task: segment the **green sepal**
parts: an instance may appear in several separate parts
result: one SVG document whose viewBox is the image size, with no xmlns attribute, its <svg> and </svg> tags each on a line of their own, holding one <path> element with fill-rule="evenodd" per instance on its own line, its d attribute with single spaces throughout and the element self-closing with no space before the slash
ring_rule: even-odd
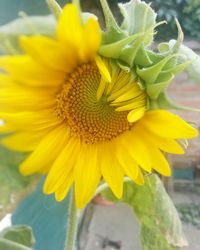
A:
<svg viewBox="0 0 200 250">
<path fill-rule="evenodd" d="M 143 65 L 146 66 L 151 64 L 151 61 L 148 55 L 145 51 L 145 49 L 153 40 L 154 33 L 154 29 L 158 24 L 156 26 L 156 14 L 149 5 L 139 0 L 135 1 L 131 0 L 129 3 L 123 4 L 118 5 L 123 17 L 123 20 L 121 25 L 118 24 L 109 7 L 106 0 L 101 0 L 101 3 L 103 10 L 105 18 L 106 28 L 102 35 L 102 43 L 99 52 L 102 56 L 110 58 L 120 59 L 129 64 L 130 68 L 135 64 Z M 141 20 L 141 16 L 143 17 Z"/>
<path fill-rule="evenodd" d="M 105 19 L 106 29 L 104 33 L 103 31 L 102 38 L 102 44 L 107 44 L 115 42 L 120 40 L 126 37 L 127 37 L 126 31 L 122 30 L 119 26 L 117 22 L 110 9 L 106 0 L 100 0 L 100 1 L 103 11 Z"/>
<path fill-rule="evenodd" d="M 144 47 L 143 45 L 142 48 L 141 46 L 137 54 L 136 55 L 135 60 L 135 64 L 137 65 L 146 67 L 151 65 L 153 62 L 150 57 L 148 52 Z"/>
<path fill-rule="evenodd" d="M 149 50 L 148 45 L 152 44 L 154 33 L 154 28 L 163 23 L 164 22 L 156 23 L 156 14 L 148 4 L 140 0 L 132 0 L 125 4 L 119 4 L 119 8 L 123 17 L 122 25 L 118 24 L 109 7 L 106 0 L 101 0 L 102 7 L 104 12 L 106 25 L 106 29 L 103 33 L 103 41 L 98 53 L 104 57 L 116 59 L 119 66 L 127 71 L 132 68 L 136 68 L 138 79 L 146 89 L 149 98 L 154 100 L 167 88 L 174 76 L 189 65 L 189 60 L 183 62 L 179 60 L 180 56 L 179 49 L 183 39 L 183 35 L 181 27 L 177 20 L 176 21 L 178 32 L 178 38 L 172 49 L 168 43 L 158 45 L 159 53 Z"/>
<path fill-rule="evenodd" d="M 186 61 L 190 61 L 191 62 L 189 66 L 188 66 L 186 70 L 190 76 L 196 83 L 200 84 L 200 56 L 196 54 L 193 50 L 184 45 L 181 45 L 180 48 L 180 53 L 186 57 L 181 57 L 181 60 L 184 64 Z M 172 49 L 176 43 L 176 40 L 170 40 L 169 45 Z"/>
<path fill-rule="evenodd" d="M 139 40 L 140 39 L 144 36 L 144 33 L 139 33 L 125 38 L 116 42 L 110 44 L 102 45 L 99 50 L 99 54 L 105 57 L 114 58 L 114 59 L 118 59 L 122 53 L 123 49 L 127 47 L 127 46 L 135 41 Z"/>
<path fill-rule="evenodd" d="M 176 26 L 177 26 L 178 34 L 177 40 L 173 47 L 172 52 L 175 53 L 179 52 L 180 50 L 180 48 L 182 44 L 184 37 L 184 35 L 180 24 L 177 18 L 175 18 Z"/>
<path fill-rule="evenodd" d="M 156 64 L 157 63 L 161 60 L 165 58 L 165 56 L 161 53 L 157 53 L 153 51 L 147 49 L 146 52 L 148 55 L 148 56 L 152 62 L 152 64 Z"/>
<path fill-rule="evenodd" d="M 176 18 L 175 17 L 176 27 L 177 25 L 178 35 L 177 40 L 172 40 L 174 41 L 173 44 L 170 42 L 168 43 L 164 42 L 159 44 L 158 47 L 159 52 L 164 53 L 162 54 L 168 55 L 176 53 L 179 53 L 180 52 L 180 48 L 181 48 L 184 36 L 182 29 L 180 25 L 180 24 Z"/>
<path fill-rule="evenodd" d="M 168 87 L 172 80 L 173 80 L 174 76 L 173 74 L 169 74 L 167 79 L 162 82 L 157 83 L 152 85 L 147 85 L 147 89 L 146 90 L 148 95 L 151 99 L 156 100 L 161 92 L 165 90 Z"/>
<path fill-rule="evenodd" d="M 138 54 L 138 53 L 140 50 L 141 46 L 142 46 L 144 41 L 146 37 L 146 34 L 144 34 L 144 35 L 135 40 L 131 45 L 128 45 L 122 49 L 121 53 L 119 57 L 122 60 L 127 63 L 131 66 L 135 63 L 135 59 Z"/>
<path fill-rule="evenodd" d="M 189 68 L 187 67 L 191 64 L 191 60 L 190 62 L 189 60 L 185 62 L 174 66 L 173 68 L 166 70 L 162 71 L 165 73 L 173 73 L 175 75 L 181 72 L 187 68 Z"/>
<path fill-rule="evenodd" d="M 181 105 L 175 103 L 168 97 L 167 93 L 163 91 L 163 92 L 160 93 L 155 102 L 155 100 L 150 100 L 150 109 L 154 109 L 156 104 L 156 108 L 162 109 L 171 109 L 180 110 L 193 111 L 200 112 L 200 109 L 198 109 Z"/>
<path fill-rule="evenodd" d="M 158 44 L 158 51 L 163 54 L 163 57 L 166 53 L 166 55 L 169 54 L 170 50 L 170 48 L 169 43 L 165 42 L 161 42 L 163 43 Z"/>
<path fill-rule="evenodd" d="M 148 95 L 151 99 L 156 100 L 161 92 L 165 91 L 170 84 L 174 78 L 175 75 L 182 71 L 189 66 L 191 62 L 189 61 L 184 62 L 186 63 L 179 64 L 167 70 L 161 71 L 156 80 L 153 84 L 149 83 L 150 84 L 146 84 L 146 88 L 147 92 Z"/>
<path fill-rule="evenodd" d="M 149 30 L 153 31 L 147 36 L 145 41 L 145 45 L 149 45 L 152 42 L 153 38 L 153 32 L 156 22 L 156 17 L 157 15 L 150 6 L 150 5 L 145 3 L 145 2 L 138 0 L 131 0 L 130 2 L 123 4 L 119 4 L 119 7 L 124 19 L 121 26 L 122 29 L 127 31 L 129 36 L 130 35 L 135 34 L 140 32 L 144 32 Z"/>
<path fill-rule="evenodd" d="M 170 60 L 171 59 L 175 57 L 176 59 L 178 55 L 176 53 L 175 55 L 171 55 L 163 59 L 154 65 L 147 68 L 141 68 L 137 67 L 137 72 L 138 76 L 142 78 L 146 83 L 147 84 L 153 84 L 157 79 L 159 75 L 162 71 L 162 70 Z"/>
</svg>

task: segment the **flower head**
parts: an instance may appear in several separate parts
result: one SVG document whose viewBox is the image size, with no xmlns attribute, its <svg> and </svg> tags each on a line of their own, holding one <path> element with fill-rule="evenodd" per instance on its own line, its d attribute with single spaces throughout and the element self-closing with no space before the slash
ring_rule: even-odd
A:
<svg viewBox="0 0 200 250">
<path fill-rule="evenodd" d="M 0 57 L 0 64 L 5 72 L 0 75 L 2 88 L 1 93 L 1 117 L 5 120 L 5 124 L 1 129 L 7 132 L 13 132 L 9 136 L 3 139 L 3 144 L 14 150 L 26 152 L 32 152 L 20 166 L 21 172 L 26 175 L 37 173 L 47 174 L 44 190 L 46 194 L 54 193 L 58 202 L 64 199 L 72 185 L 75 184 L 75 195 L 77 207 L 82 207 L 92 198 L 99 183 L 103 178 L 108 184 L 116 196 L 120 198 L 123 191 L 123 176 L 128 176 L 139 185 L 144 183 L 143 172 L 151 173 L 153 169 L 166 176 L 170 175 L 170 168 L 163 152 L 182 154 L 183 150 L 177 139 L 184 138 L 191 138 L 197 135 L 197 131 L 177 116 L 164 110 L 149 110 L 149 97 L 147 89 L 142 83 L 140 75 L 146 74 L 140 70 L 131 70 L 127 71 L 113 58 L 97 55 L 101 44 L 101 34 L 99 25 L 97 20 L 91 17 L 83 24 L 76 8 L 73 4 L 67 4 L 59 19 L 55 39 L 44 36 L 21 37 L 20 42 L 25 54 L 21 55 Z"/>
</svg>

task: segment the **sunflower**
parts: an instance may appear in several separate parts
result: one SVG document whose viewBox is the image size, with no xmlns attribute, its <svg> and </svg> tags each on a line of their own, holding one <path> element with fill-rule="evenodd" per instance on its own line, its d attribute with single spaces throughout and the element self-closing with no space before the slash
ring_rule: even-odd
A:
<svg viewBox="0 0 200 250">
<path fill-rule="evenodd" d="M 55 38 L 41 36 L 20 37 L 20 42 L 24 55 L 6 56 L 0 58 L 0 65 L 4 71 L 0 76 L 1 88 L 0 98 L 1 106 L 1 117 L 5 122 L 0 131 L 10 134 L 1 141 L 4 145 L 14 150 L 31 153 L 20 166 L 21 172 L 25 175 L 39 173 L 47 175 L 44 187 L 44 194 L 55 194 L 56 201 L 60 201 L 65 198 L 71 186 L 75 185 L 75 198 L 77 207 L 82 207 L 88 203 L 94 194 L 99 183 L 104 179 L 118 198 L 122 196 L 124 176 L 129 176 L 135 183 L 144 184 L 144 173 L 150 173 L 154 170 L 163 175 L 169 176 L 171 171 L 163 152 L 183 154 L 184 150 L 176 139 L 185 138 L 191 138 L 197 136 L 197 131 L 177 116 L 165 110 L 149 110 L 148 97 L 144 87 L 140 83 L 139 77 L 133 72 L 128 72 L 119 67 L 115 60 L 99 56 L 98 52 L 101 42 L 101 31 L 97 20 L 91 17 L 83 24 L 76 7 L 72 4 L 67 4 L 64 9 L 59 19 Z"/>
</svg>

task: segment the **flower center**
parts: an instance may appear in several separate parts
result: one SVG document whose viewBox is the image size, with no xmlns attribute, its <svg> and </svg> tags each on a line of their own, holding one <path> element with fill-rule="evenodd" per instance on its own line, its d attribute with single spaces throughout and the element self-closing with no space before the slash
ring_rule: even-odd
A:
<svg viewBox="0 0 200 250">
<path fill-rule="evenodd" d="M 70 128 L 71 132 L 77 135 L 86 143 L 95 143 L 109 140 L 132 128 L 133 124 L 129 123 L 127 119 L 128 111 L 122 111 L 120 112 L 116 111 L 116 106 L 108 99 L 111 95 L 105 92 L 100 98 L 97 98 L 97 93 L 101 79 L 101 75 L 95 62 L 82 65 L 69 75 L 65 84 L 64 84 L 60 93 L 57 97 L 57 103 L 56 112 L 61 119 L 65 121 Z"/>
</svg>

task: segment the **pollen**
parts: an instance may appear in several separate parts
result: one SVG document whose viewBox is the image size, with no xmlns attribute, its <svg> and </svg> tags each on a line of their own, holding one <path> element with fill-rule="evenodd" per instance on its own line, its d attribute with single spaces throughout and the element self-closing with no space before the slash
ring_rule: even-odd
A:
<svg viewBox="0 0 200 250">
<path fill-rule="evenodd" d="M 127 118 L 129 111 L 127 110 L 120 112 L 116 110 L 121 106 L 116 104 L 112 97 L 112 91 L 107 92 L 106 89 L 99 99 L 96 94 L 101 83 L 101 74 L 95 62 L 89 62 L 91 63 L 84 64 L 78 67 L 75 71 L 70 74 L 57 97 L 56 113 L 70 128 L 71 132 L 77 136 L 86 143 L 96 143 L 111 140 L 127 130 L 131 130 L 133 124 L 128 121 Z M 112 82 L 114 93 L 117 93 L 114 85 Z"/>
</svg>

